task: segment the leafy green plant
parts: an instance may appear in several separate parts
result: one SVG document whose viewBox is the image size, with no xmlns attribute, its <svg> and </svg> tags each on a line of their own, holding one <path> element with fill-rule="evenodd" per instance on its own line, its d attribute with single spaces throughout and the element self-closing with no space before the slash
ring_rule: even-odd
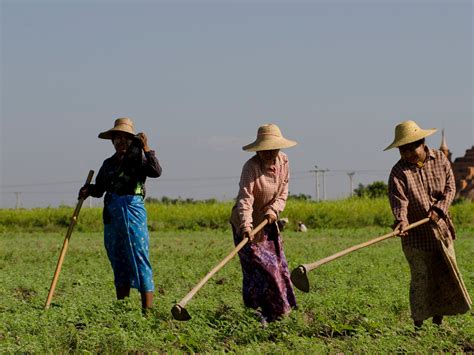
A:
<svg viewBox="0 0 474 355">
<path fill-rule="evenodd" d="M 224 352 L 247 353 L 393 353 L 474 352 L 474 313 L 448 317 L 440 328 L 427 321 L 418 333 L 414 332 L 408 304 L 409 270 L 397 239 L 388 240 L 343 257 L 312 271 L 309 275 L 311 288 L 309 293 L 296 292 L 298 307 L 287 317 L 263 329 L 251 310 L 244 307 L 241 297 L 241 270 L 237 258 L 232 260 L 202 288 L 186 307 L 193 318 L 186 323 L 173 320 L 170 310 L 195 284 L 234 247 L 230 230 L 176 230 L 151 232 L 150 254 L 156 286 L 155 307 L 150 317 L 142 317 L 139 294 L 134 289 L 129 299 L 116 301 L 111 269 L 104 248 L 101 232 L 75 233 L 72 237 L 50 310 L 43 309 L 63 239 L 63 233 L 34 233 L 4 232 L 0 236 L 0 353 L 124 353 L 128 352 L 189 353 Z M 387 227 L 315 229 L 303 234 L 290 231 L 284 231 L 285 251 L 291 270 L 299 264 L 314 261 L 387 232 Z M 474 230 L 460 228 L 455 244 L 458 262 L 468 290 L 474 290 L 474 266 L 471 260 L 474 252 Z"/>
</svg>

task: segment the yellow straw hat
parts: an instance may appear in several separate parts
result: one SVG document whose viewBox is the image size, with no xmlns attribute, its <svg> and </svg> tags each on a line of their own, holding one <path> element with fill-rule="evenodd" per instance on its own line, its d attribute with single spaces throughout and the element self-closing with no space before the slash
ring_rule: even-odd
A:
<svg viewBox="0 0 474 355">
<path fill-rule="evenodd" d="M 417 123 L 411 120 L 410 120 L 399 123 L 395 128 L 395 136 L 394 140 L 384 151 L 402 146 L 410 143 L 415 142 L 432 134 L 438 130 L 435 128 L 424 130 L 419 127 Z"/>
<path fill-rule="evenodd" d="M 119 118 L 115 120 L 114 127 L 110 129 L 107 131 L 99 133 L 98 137 L 102 139 L 112 139 L 113 133 L 116 132 L 123 132 L 127 133 L 131 135 L 135 135 L 134 126 L 133 122 L 131 119 L 127 118 Z"/>
<path fill-rule="evenodd" d="M 272 150 L 292 147 L 297 144 L 297 142 L 284 138 L 278 126 L 274 124 L 267 124 L 260 126 L 257 133 L 257 137 L 255 141 L 241 148 L 244 150 L 253 152 L 267 150 Z"/>
</svg>

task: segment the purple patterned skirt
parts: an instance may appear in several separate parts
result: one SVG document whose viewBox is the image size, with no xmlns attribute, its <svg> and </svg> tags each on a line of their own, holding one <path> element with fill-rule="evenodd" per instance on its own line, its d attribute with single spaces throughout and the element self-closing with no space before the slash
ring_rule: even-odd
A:
<svg viewBox="0 0 474 355">
<path fill-rule="evenodd" d="M 290 312 L 292 308 L 296 308 L 296 301 L 292 286 L 287 262 L 283 251 L 281 238 L 277 227 L 273 224 L 264 228 L 262 241 L 256 244 L 250 243 L 246 244 L 239 252 L 239 256 L 242 268 L 243 276 L 243 298 L 245 306 L 255 309 L 260 311 L 267 321 L 273 321 Z M 233 228 L 234 242 L 236 246 L 242 239 Z"/>
</svg>

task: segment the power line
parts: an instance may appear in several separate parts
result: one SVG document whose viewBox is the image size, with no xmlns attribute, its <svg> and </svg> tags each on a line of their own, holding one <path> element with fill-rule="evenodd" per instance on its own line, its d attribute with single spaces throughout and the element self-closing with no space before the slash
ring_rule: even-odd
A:
<svg viewBox="0 0 474 355">
<path fill-rule="evenodd" d="M 375 173 L 384 173 L 388 172 L 388 170 L 384 170 L 366 169 L 359 169 L 361 170 L 355 169 L 331 169 L 331 171 L 343 172 L 347 173 L 349 171 L 354 171 L 358 173 L 368 172 Z"/>
<path fill-rule="evenodd" d="M 344 175 L 350 172 L 354 172 L 360 175 L 386 175 L 390 172 L 386 170 L 364 169 L 359 170 L 355 169 L 330 169 L 317 169 L 317 165 L 315 170 L 305 171 L 292 171 L 290 174 L 292 179 L 302 179 L 309 178 L 313 175 L 310 173 L 316 173 L 316 177 L 321 172 L 323 184 L 323 190 L 325 186 L 324 178 L 326 174 L 331 176 L 336 175 Z M 149 179 L 146 183 L 194 182 L 228 180 L 239 180 L 241 176 L 199 176 L 201 177 L 169 178 Z M 64 180 L 66 181 L 44 182 L 35 183 L 15 184 L 1 185 L 0 189 L 7 189 L 28 187 L 55 186 L 73 184 L 79 185 L 83 184 L 83 180 Z M 59 191 L 23 191 L 21 192 L 36 193 L 41 193 L 45 192 L 54 193 L 56 192 L 61 193 L 70 192 L 68 191 Z M 16 191 L 7 191 L 11 193 Z"/>
<path fill-rule="evenodd" d="M 73 181 L 63 181 L 59 182 L 39 183 L 33 183 L 23 184 L 7 185 L 3 185 L 0 187 L 4 188 L 8 188 L 25 187 L 44 186 L 62 185 L 67 184 L 76 183 L 80 183 L 83 181 L 77 180 Z"/>
<path fill-rule="evenodd" d="M 72 190 L 62 191 L 55 190 L 55 191 L 48 190 L 42 191 L 33 191 L 24 190 L 20 191 L 1 191 L 0 193 L 3 194 L 14 194 L 18 193 L 33 194 L 69 194 L 73 192 Z M 78 189 L 77 191 L 73 193 L 76 193 L 77 195 Z"/>
</svg>

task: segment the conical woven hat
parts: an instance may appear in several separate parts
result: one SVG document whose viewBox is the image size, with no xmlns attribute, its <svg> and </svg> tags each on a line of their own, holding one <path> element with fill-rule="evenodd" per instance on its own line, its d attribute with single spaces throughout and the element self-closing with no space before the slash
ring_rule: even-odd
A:
<svg viewBox="0 0 474 355">
<path fill-rule="evenodd" d="M 298 143 L 297 142 L 284 138 L 278 126 L 274 124 L 266 124 L 259 127 L 256 140 L 253 142 L 241 148 L 246 151 L 251 151 L 251 152 L 267 150 L 271 150 L 287 148 L 294 146 Z"/>
<path fill-rule="evenodd" d="M 115 120 L 114 127 L 110 129 L 107 131 L 99 133 L 98 137 L 102 139 L 112 139 L 113 133 L 116 132 L 123 132 L 127 133 L 131 135 L 135 135 L 134 126 L 133 122 L 131 119 L 127 118 L 119 118 Z"/>
<path fill-rule="evenodd" d="M 410 120 L 399 123 L 395 128 L 395 136 L 394 141 L 383 151 L 387 150 L 405 145 L 410 143 L 415 142 L 432 134 L 438 130 L 434 128 L 426 130 L 424 130 L 419 127 L 416 122 Z"/>
</svg>

